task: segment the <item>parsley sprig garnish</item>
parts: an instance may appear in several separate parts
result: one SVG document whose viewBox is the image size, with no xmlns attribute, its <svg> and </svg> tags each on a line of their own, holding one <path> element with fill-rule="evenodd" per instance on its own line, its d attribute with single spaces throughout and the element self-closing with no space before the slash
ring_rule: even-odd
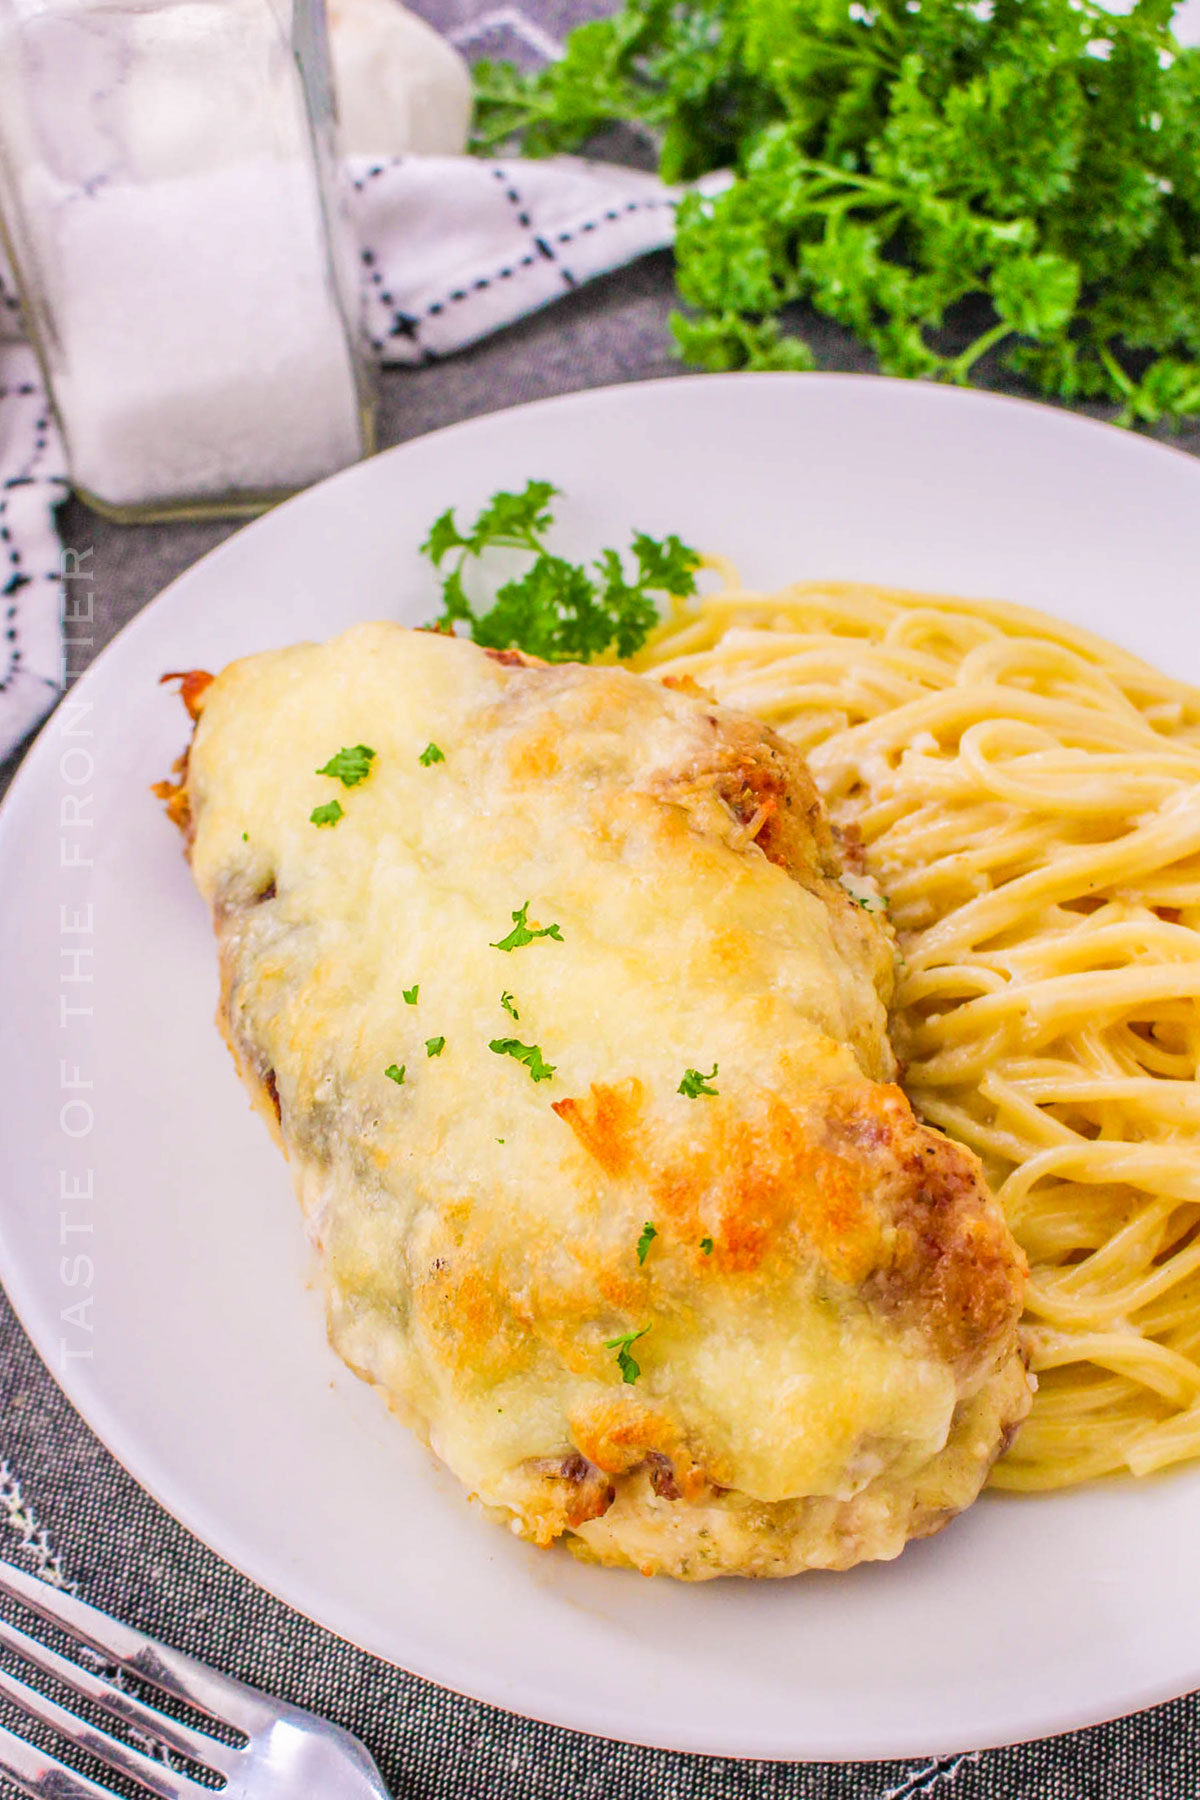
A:
<svg viewBox="0 0 1200 1800">
<path fill-rule="evenodd" d="M 344 810 L 338 800 L 334 800 L 314 808 L 310 815 L 310 823 L 319 827 L 333 827 L 344 815 Z"/>
<path fill-rule="evenodd" d="M 519 1022 L 519 1013 L 515 1005 L 513 993 L 506 990 L 501 994 L 500 1005 L 514 1020 Z M 498 947 L 494 945 L 489 947 Z"/>
<path fill-rule="evenodd" d="M 431 741 L 419 755 L 418 760 L 423 766 L 428 767 L 446 760 L 444 753 L 437 744 Z"/>
<path fill-rule="evenodd" d="M 402 997 L 406 1005 L 417 1005 L 419 998 L 419 983 L 407 989 L 402 989 Z"/>
<path fill-rule="evenodd" d="M 640 1265 L 644 1263 L 651 1244 L 658 1235 L 657 1227 L 651 1221 L 646 1221 L 637 1242 L 636 1249 L 637 1259 Z"/>
<path fill-rule="evenodd" d="M 515 927 L 503 938 L 488 945 L 502 951 L 511 952 L 542 938 L 548 938 L 563 941 L 560 927 L 555 923 L 543 928 L 531 927 L 526 923 L 530 902 L 526 901 L 519 909 L 512 912 L 511 916 Z M 512 1011 L 511 1007 L 505 1007 L 507 1011 Z M 518 1016 L 512 1012 L 513 1018 Z"/>
<path fill-rule="evenodd" d="M 367 779 L 376 751 L 362 744 L 350 747 L 343 747 L 322 767 L 316 770 L 317 774 L 340 780 L 345 787 L 352 788 Z"/>
<path fill-rule="evenodd" d="M 699 556 L 672 535 L 660 541 L 636 532 L 631 544 L 632 573 L 616 550 L 604 549 L 588 569 L 548 550 L 545 538 L 554 521 L 550 503 L 559 491 L 548 481 L 531 479 L 520 493 L 496 492 L 468 529 L 460 529 L 451 507 L 436 520 L 421 550 L 440 572 L 443 606 L 437 625 L 452 628 L 460 622 L 477 643 L 495 649 L 517 648 L 548 661 L 590 660 L 611 649 L 627 658 L 642 645 L 658 617 L 658 596 L 693 594 Z M 478 607 L 467 592 L 466 575 L 488 550 L 525 552 L 533 559 L 526 571 L 499 586 L 489 606 Z"/>
<path fill-rule="evenodd" d="M 446 1040 L 444 1036 L 436 1036 L 426 1040 L 425 1045 L 428 1059 L 440 1056 L 445 1046 Z"/>
<path fill-rule="evenodd" d="M 514 1038 L 490 1039 L 489 1048 L 494 1054 L 510 1056 L 527 1067 L 534 1083 L 549 1079 L 554 1075 L 556 1066 L 548 1064 L 544 1059 L 540 1047 L 536 1045 L 527 1045 Z"/>
<path fill-rule="evenodd" d="M 405 1065 L 398 1065 L 393 1063 L 384 1070 L 385 1077 L 391 1080 L 398 1085 L 403 1085 L 405 1078 Z"/>
<path fill-rule="evenodd" d="M 690 1068 L 686 1070 L 677 1090 L 678 1093 L 692 1099 L 702 1096 L 717 1097 L 718 1091 L 712 1084 L 718 1073 L 718 1065 L 715 1061 L 713 1067 L 707 1077 L 695 1069 Z"/>
<path fill-rule="evenodd" d="M 1194 417 L 1200 406 L 1200 49 L 1182 48 L 1170 30 L 1176 0 L 1149 0 L 1117 9 L 1078 0 L 688 0 L 629 0 L 614 14 L 573 29 L 563 56 L 531 74 L 502 63 L 475 64 L 477 150 L 512 143 L 533 156 L 577 148 L 600 129 L 624 120 L 650 127 L 660 144 L 659 172 L 668 182 L 732 168 L 732 185 L 713 197 L 687 196 L 679 210 L 675 254 L 678 289 L 689 310 L 671 320 L 680 352 L 705 369 L 812 367 L 815 356 L 803 338 L 780 331 L 783 310 L 803 302 L 870 345 L 885 373 L 969 383 L 989 353 L 1048 395 L 1115 402 L 1123 424 Z"/>
<path fill-rule="evenodd" d="M 649 1331 L 651 1327 L 647 1326 L 605 1342 L 604 1348 L 617 1351 L 617 1361 L 624 1383 L 632 1384 L 637 1381 L 642 1371 L 640 1365 L 630 1352 L 630 1347 Z"/>
</svg>

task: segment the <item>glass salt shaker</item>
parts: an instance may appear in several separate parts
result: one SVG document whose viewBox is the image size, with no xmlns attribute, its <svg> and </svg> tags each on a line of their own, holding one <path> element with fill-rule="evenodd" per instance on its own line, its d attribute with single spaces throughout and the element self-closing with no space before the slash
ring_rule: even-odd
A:
<svg viewBox="0 0 1200 1800">
<path fill-rule="evenodd" d="M 333 143 L 333 106 L 322 0 L 0 0 L 0 220 L 17 276 L 25 323 L 39 355 L 66 444 L 73 484 L 89 505 L 118 520 L 226 515 L 259 509 L 371 452 L 374 402 L 359 326 L 358 254 L 344 209 Z"/>
</svg>

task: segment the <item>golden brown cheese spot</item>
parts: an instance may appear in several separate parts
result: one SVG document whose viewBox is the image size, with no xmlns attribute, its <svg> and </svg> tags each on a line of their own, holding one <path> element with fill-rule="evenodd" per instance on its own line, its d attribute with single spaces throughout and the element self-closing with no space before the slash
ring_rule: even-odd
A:
<svg viewBox="0 0 1200 1800">
<path fill-rule="evenodd" d="M 610 1177 L 620 1180 L 631 1173 L 637 1161 L 639 1128 L 643 1113 L 644 1091 L 642 1084 L 635 1076 L 619 1084 L 594 1083 L 584 1099 L 566 1098 L 552 1103 L 552 1109 L 571 1129 L 580 1143 Z"/>
<path fill-rule="evenodd" d="M 655 1417 L 649 1410 L 620 1395 L 611 1400 L 573 1411 L 570 1416 L 571 1437 L 589 1460 L 610 1475 L 624 1475 L 644 1461 L 648 1450 L 660 1447 L 664 1442 L 673 1442 L 678 1433 L 670 1421 Z"/>
<path fill-rule="evenodd" d="M 918 1329 L 949 1361 L 969 1363 L 981 1347 L 1000 1343 L 1020 1308 L 1025 1268 L 971 1153 L 918 1123 L 899 1087 L 874 1083 L 840 1084 L 789 1101 L 770 1089 L 761 1092 L 749 1116 L 734 1114 L 720 1099 L 704 1102 L 697 1129 L 683 1137 L 646 1109 L 644 1084 L 634 1077 L 620 1085 L 595 1084 L 586 1096 L 556 1102 L 554 1108 L 606 1174 L 637 1189 L 630 1211 L 652 1218 L 664 1240 L 696 1247 L 704 1235 L 712 1239 L 711 1267 L 741 1276 L 815 1256 L 835 1282 L 863 1289 L 871 1306 Z"/>
<path fill-rule="evenodd" d="M 648 1463 L 657 1489 L 671 1489 L 664 1497 L 693 1499 L 709 1487 L 709 1479 L 682 1438 L 677 1424 L 669 1415 L 622 1393 L 609 1400 L 573 1409 L 570 1418 L 571 1438 L 589 1462 L 609 1475 L 619 1478 Z"/>
<path fill-rule="evenodd" d="M 437 1348 L 439 1358 L 459 1376 L 467 1378 L 473 1386 L 503 1380 L 531 1364 L 534 1341 L 506 1298 L 504 1285 L 493 1268 L 469 1253 L 435 1258 L 429 1269 L 413 1283 L 414 1314 Z"/>
<path fill-rule="evenodd" d="M 712 1127 L 652 1175 L 651 1192 L 662 1210 L 693 1240 L 708 1230 L 719 1266 L 744 1275 L 795 1251 L 796 1243 L 819 1256 L 837 1280 L 850 1283 L 861 1279 L 873 1265 L 879 1241 L 879 1222 L 851 1162 L 825 1137 L 821 1104 L 801 1111 L 792 1110 L 775 1092 L 762 1091 L 749 1117 L 731 1116 L 718 1100 L 711 1103 Z"/>
<path fill-rule="evenodd" d="M 508 748 L 508 768 L 514 782 L 534 782 L 543 780 L 557 773 L 560 766 L 559 747 L 559 734 L 556 729 L 541 729 L 515 737 Z"/>
<path fill-rule="evenodd" d="M 711 705 L 716 705 L 715 696 L 699 685 L 691 675 L 668 675 L 661 678 L 661 686 Z M 717 728 L 717 720 L 714 715 L 711 719 L 712 727 Z"/>
<path fill-rule="evenodd" d="M 861 1280 L 874 1265 L 881 1230 L 854 1160 L 823 1127 L 820 1098 L 805 1111 L 796 1111 L 771 1089 L 760 1093 L 748 1118 L 721 1101 L 705 1099 L 694 1130 L 680 1133 L 645 1113 L 643 1083 L 632 1078 L 619 1086 L 593 1085 L 586 1097 L 556 1102 L 553 1108 L 609 1176 L 635 1183 L 644 1196 L 644 1212 L 675 1240 L 696 1246 L 706 1234 L 714 1240 L 713 1265 L 745 1275 L 794 1248 L 796 1237 L 823 1259 L 838 1280 Z"/>
</svg>

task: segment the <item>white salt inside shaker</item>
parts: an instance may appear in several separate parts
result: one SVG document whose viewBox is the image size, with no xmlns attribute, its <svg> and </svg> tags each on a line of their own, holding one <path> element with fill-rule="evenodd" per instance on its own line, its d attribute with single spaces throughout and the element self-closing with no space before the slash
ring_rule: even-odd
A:
<svg viewBox="0 0 1200 1800">
<path fill-rule="evenodd" d="M 270 0 L 179 0 L 100 7 L 91 0 L 0 0 L 0 79 L 16 99 L 0 121 L 6 180 L 0 193 L 32 318 L 66 439 L 74 483 L 104 507 L 121 512 L 215 510 L 296 489 L 356 459 L 367 450 L 363 375 L 346 315 L 352 251 L 326 191 L 309 108 L 322 97 L 306 91 L 293 52 L 294 18 L 281 24 Z"/>
</svg>

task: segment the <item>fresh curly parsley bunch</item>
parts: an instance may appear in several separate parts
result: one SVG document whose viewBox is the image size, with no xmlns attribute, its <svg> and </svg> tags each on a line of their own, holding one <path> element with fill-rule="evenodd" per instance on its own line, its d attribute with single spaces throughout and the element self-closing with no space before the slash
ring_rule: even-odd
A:
<svg viewBox="0 0 1200 1800">
<path fill-rule="evenodd" d="M 810 347 L 780 329 L 780 311 L 801 301 L 851 329 L 874 350 L 884 372 L 964 383 L 988 350 L 1050 396 L 1116 401 L 1123 423 L 1177 421 L 1200 412 L 1200 51 L 1181 48 L 1170 31 L 1176 0 L 1138 0 L 1124 17 L 1084 0 L 628 0 L 615 16 L 576 28 L 561 60 L 531 76 L 499 63 L 477 67 L 477 148 L 517 143 L 530 155 L 574 148 L 614 121 L 641 122 L 658 136 L 661 175 L 673 182 L 728 166 L 735 181 L 717 198 L 689 197 L 680 210 L 676 255 L 679 292 L 689 308 L 671 320 L 681 354 L 706 369 L 812 367 Z M 961 349 L 962 322 L 987 303 L 982 326 Z"/>
<path fill-rule="evenodd" d="M 618 551 L 603 548 L 590 570 L 551 552 L 545 539 L 553 524 L 552 501 L 561 491 L 548 481 L 533 479 L 519 492 L 497 491 L 466 531 L 460 530 L 453 507 L 437 517 L 420 551 L 431 559 L 441 584 L 443 609 L 434 627 L 452 632 L 460 622 L 475 642 L 495 650 L 516 647 L 547 661 L 592 660 L 610 652 L 623 659 L 640 648 L 659 617 L 659 601 L 694 594 L 700 555 L 673 535 L 659 541 L 637 531 L 632 539 L 632 580 Z M 500 585 L 485 611 L 472 601 L 464 578 L 469 568 L 495 550 L 522 553 L 531 558 L 523 574 Z"/>
</svg>

